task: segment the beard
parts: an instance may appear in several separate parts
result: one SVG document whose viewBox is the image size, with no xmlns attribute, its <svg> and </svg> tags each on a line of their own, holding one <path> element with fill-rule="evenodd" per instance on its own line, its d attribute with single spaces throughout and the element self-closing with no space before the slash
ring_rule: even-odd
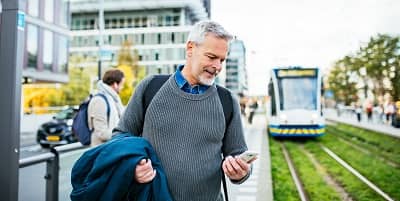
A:
<svg viewBox="0 0 400 201">
<path fill-rule="evenodd" d="M 199 80 L 200 84 L 208 86 L 211 86 L 215 81 L 215 76 L 211 78 L 207 78 L 204 76 L 200 75 L 199 78 Z"/>
</svg>

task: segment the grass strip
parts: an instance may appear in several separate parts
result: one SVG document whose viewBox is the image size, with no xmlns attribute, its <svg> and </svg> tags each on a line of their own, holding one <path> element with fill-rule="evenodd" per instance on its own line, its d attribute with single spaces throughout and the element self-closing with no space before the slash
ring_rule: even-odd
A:
<svg viewBox="0 0 400 201">
<path fill-rule="evenodd" d="M 341 201 L 339 194 L 331 186 L 326 183 L 321 174 L 317 170 L 313 163 L 309 159 L 309 158 L 301 148 L 300 149 L 301 144 L 297 142 L 289 141 L 284 143 L 285 144 L 296 168 L 300 178 L 303 183 L 305 191 L 306 191 L 308 196 L 311 201 L 315 200 L 316 201 L 325 200 L 336 201 L 334 200 Z"/>
<path fill-rule="evenodd" d="M 355 201 L 384 201 L 384 199 L 374 191 L 352 174 L 343 167 L 322 150 L 318 142 L 310 142 L 305 145 L 305 148 L 311 152 L 316 158 L 321 165 L 325 167 L 328 172 L 336 181 L 338 183 L 342 186 L 351 197 Z"/>
<path fill-rule="evenodd" d="M 382 151 L 386 152 L 391 153 L 395 156 L 400 156 L 400 138 L 398 138 L 377 132 L 364 129 L 345 124 L 340 123 L 336 125 L 337 129 L 338 129 L 346 131 L 346 134 L 360 141 L 362 141 L 366 143 L 376 147 Z"/>
<path fill-rule="evenodd" d="M 367 142 L 371 141 L 368 136 L 363 136 L 366 138 L 362 138 L 355 136 L 347 131 L 342 130 L 335 127 L 329 126 L 326 129 L 327 132 L 334 135 L 339 136 L 346 139 L 348 141 L 364 149 L 368 150 L 372 154 L 379 156 L 397 165 L 400 165 L 400 154 L 396 153 L 396 151 L 385 151 L 387 150 L 380 147 Z M 400 147 L 400 144 L 396 145 Z"/>
<path fill-rule="evenodd" d="M 273 184 L 273 193 L 274 201 L 301 201 L 298 194 L 294 183 L 291 177 L 289 169 L 287 165 L 282 151 L 280 145 L 279 141 L 273 138 L 269 137 L 270 147 L 271 163 L 271 169 Z"/>
<path fill-rule="evenodd" d="M 365 177 L 376 185 L 390 196 L 396 200 L 400 200 L 400 191 L 397 189 L 400 189 L 400 169 L 391 166 L 385 163 L 375 156 L 367 154 L 355 149 L 349 145 L 345 143 L 340 141 L 332 135 L 327 134 L 321 141 L 324 145 L 330 149 L 337 155 L 345 161 L 354 168 Z"/>
</svg>

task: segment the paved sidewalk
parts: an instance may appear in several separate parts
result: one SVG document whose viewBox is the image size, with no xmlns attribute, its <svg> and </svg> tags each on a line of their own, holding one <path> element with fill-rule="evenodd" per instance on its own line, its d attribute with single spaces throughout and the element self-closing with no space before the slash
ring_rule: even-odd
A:
<svg viewBox="0 0 400 201">
<path fill-rule="evenodd" d="M 231 184 L 231 182 L 227 181 L 228 185 L 229 201 L 271 201 L 273 200 L 271 172 L 270 167 L 270 161 L 269 146 L 268 137 L 266 131 L 266 115 L 261 112 L 257 112 L 254 117 L 252 125 L 243 119 L 243 123 L 245 131 L 245 138 L 249 149 L 260 153 L 258 158 L 253 164 L 253 171 L 251 177 L 247 181 L 240 185 Z"/>
<path fill-rule="evenodd" d="M 325 109 L 324 112 L 326 120 L 344 123 L 353 125 L 354 126 L 363 128 L 374 131 L 379 132 L 396 137 L 400 138 L 400 128 L 396 128 L 386 124 L 374 122 L 369 122 L 365 120 L 363 120 L 360 122 L 357 121 L 355 113 L 354 115 L 348 114 L 344 114 L 339 117 L 334 109 Z"/>
</svg>

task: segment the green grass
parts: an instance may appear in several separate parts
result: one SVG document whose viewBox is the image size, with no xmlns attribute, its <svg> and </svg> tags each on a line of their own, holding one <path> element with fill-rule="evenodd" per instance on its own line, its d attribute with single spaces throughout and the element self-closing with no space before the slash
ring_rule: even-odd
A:
<svg viewBox="0 0 400 201">
<path fill-rule="evenodd" d="M 395 199 L 400 200 L 400 191 L 397 189 L 400 189 L 400 169 L 391 166 L 387 164 L 382 162 L 379 158 L 373 155 L 367 154 L 355 149 L 349 145 L 343 142 L 338 140 L 335 136 L 328 134 L 321 140 L 323 144 L 344 160 L 364 176 L 376 185 Z"/>
<path fill-rule="evenodd" d="M 394 161 L 399 164 L 400 162 L 400 138 L 396 138 L 385 134 L 355 127 L 349 125 L 343 124 L 337 124 L 336 128 L 338 132 L 342 133 L 351 138 L 355 141 L 358 141 L 373 147 L 381 152 L 386 154 Z M 327 126 L 328 129 L 332 129 L 332 126 Z M 339 132 L 344 131 L 346 132 Z"/>
<path fill-rule="evenodd" d="M 370 152 L 370 154 L 383 158 L 386 161 L 391 163 L 397 166 L 400 166 L 400 154 L 396 153 L 394 152 L 396 151 L 386 151 L 386 149 L 370 143 L 368 143 L 369 139 L 361 138 L 362 137 L 357 137 L 347 131 L 344 131 L 331 126 L 328 126 L 326 130 L 329 134 L 334 135 L 343 139 L 357 146 Z M 397 145 L 400 146 L 400 144 Z"/>
<path fill-rule="evenodd" d="M 306 192 L 308 196 L 311 201 L 315 201 L 326 200 L 333 201 L 337 200 L 337 201 L 341 200 L 340 195 L 335 191 L 333 187 L 330 186 L 324 181 L 322 173 L 317 171 L 316 167 L 314 165 L 310 160 L 308 156 L 306 155 L 304 150 L 300 148 L 301 144 L 298 142 L 293 142 L 287 141 L 285 144 L 291 157 L 303 184 Z"/>
<path fill-rule="evenodd" d="M 343 167 L 326 153 L 322 150 L 318 142 L 310 142 L 305 145 L 305 148 L 314 154 L 314 155 L 321 165 L 323 165 L 327 171 L 345 190 L 352 198 L 355 201 L 376 201 L 385 200 L 381 196 L 376 193 L 365 184 Z M 323 138 L 325 139 L 328 135 Z"/>
<path fill-rule="evenodd" d="M 271 170 L 273 181 L 273 191 L 274 201 L 300 201 L 295 185 L 291 177 L 290 172 L 284 158 L 279 142 L 274 139 L 270 137 L 269 140 L 270 144 L 271 166 Z"/>
</svg>

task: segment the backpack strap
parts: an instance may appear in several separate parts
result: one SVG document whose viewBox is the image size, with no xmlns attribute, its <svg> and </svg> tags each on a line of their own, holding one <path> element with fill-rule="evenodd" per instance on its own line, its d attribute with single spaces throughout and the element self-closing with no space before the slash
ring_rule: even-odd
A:
<svg viewBox="0 0 400 201">
<path fill-rule="evenodd" d="M 224 138 L 225 138 L 227 130 L 227 128 L 230 124 L 232 119 L 233 108 L 233 104 L 231 94 L 227 89 L 218 85 L 216 85 L 218 94 L 222 105 L 225 119 L 226 126 L 225 129 Z M 224 196 L 225 201 L 226 201 L 230 200 L 228 198 L 227 186 L 226 181 L 225 174 L 222 169 L 222 165 L 221 164 L 222 178 L 222 182 L 223 186 Z"/>
<path fill-rule="evenodd" d="M 144 92 L 142 104 L 143 104 L 144 111 L 144 115 L 145 114 L 150 103 L 153 98 L 158 91 L 162 86 L 169 78 L 172 75 L 155 75 L 148 85 Z"/>
<path fill-rule="evenodd" d="M 99 93 L 94 96 L 99 96 L 103 98 L 105 100 L 107 107 L 107 122 L 109 126 L 110 112 L 110 106 L 107 98 L 104 94 L 100 93 Z"/>
<path fill-rule="evenodd" d="M 229 126 L 232 120 L 233 106 L 233 104 L 231 94 L 227 89 L 218 85 L 216 85 L 218 94 L 222 105 L 225 118 L 226 128 Z M 226 133 L 226 129 L 225 130 L 225 135 Z"/>
</svg>

